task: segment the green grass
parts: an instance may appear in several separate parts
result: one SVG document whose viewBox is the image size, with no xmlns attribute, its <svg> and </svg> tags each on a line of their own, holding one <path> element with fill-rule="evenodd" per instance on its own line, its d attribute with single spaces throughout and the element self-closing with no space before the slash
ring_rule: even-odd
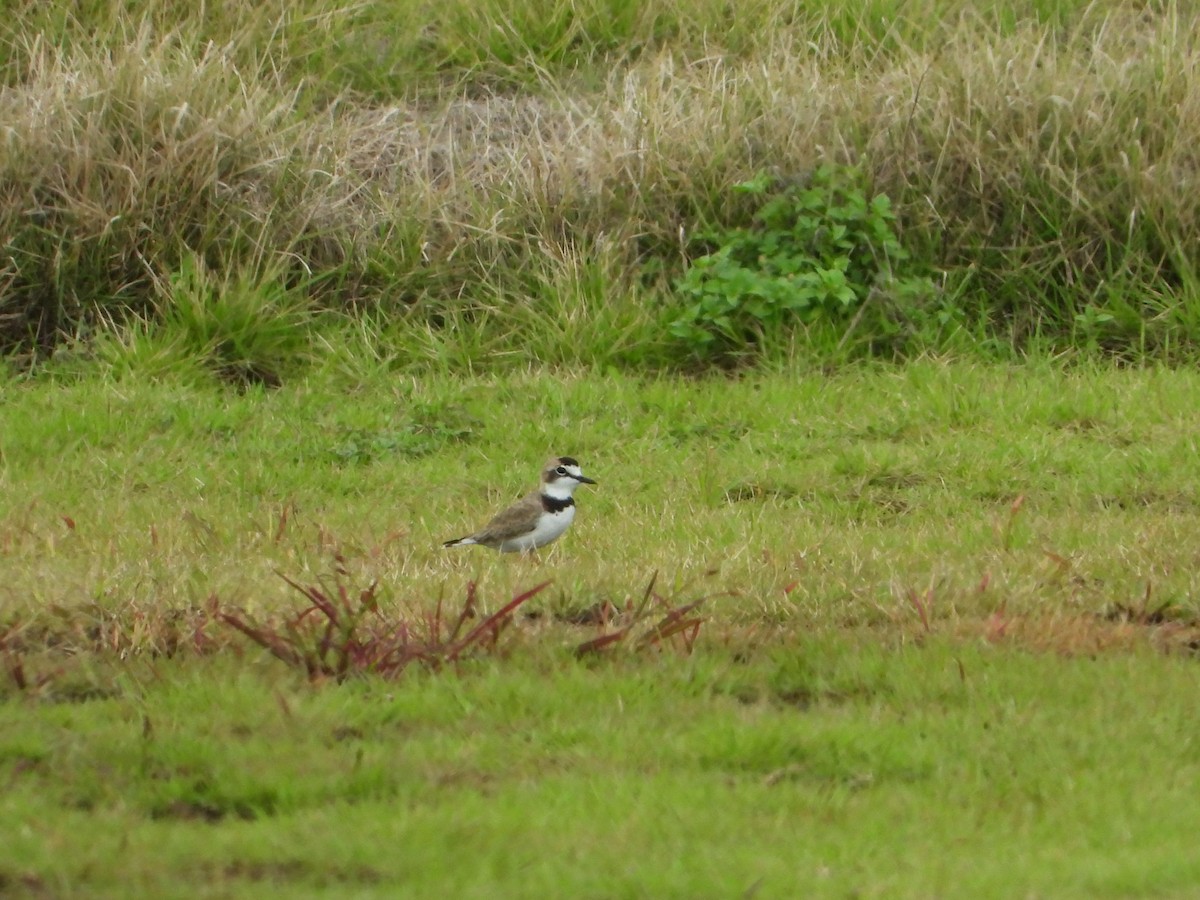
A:
<svg viewBox="0 0 1200 900">
<path fill-rule="evenodd" d="M 3 393 L 6 427 L 1 438 L 4 535 L 15 570 L 3 586 L 8 602 L 37 607 L 78 598 L 79 588 L 103 601 L 103 585 L 174 605 L 201 601 L 212 591 L 237 602 L 274 602 L 290 593 L 285 584 L 261 577 L 274 566 L 298 574 L 326 572 L 335 549 L 353 558 L 362 576 L 380 574 L 392 595 L 459 595 L 473 576 L 496 594 L 511 594 L 526 573 L 486 554 L 445 554 L 437 546 L 526 489 L 546 454 L 572 452 L 602 484 L 581 494 L 580 523 L 542 567 L 566 592 L 584 583 L 596 595 L 638 596 L 651 572 L 702 591 L 738 590 L 748 599 L 720 602 L 749 614 L 812 615 L 828 622 L 885 618 L 892 589 L 933 587 L 945 609 L 990 613 L 1002 601 L 1025 613 L 1052 602 L 1090 609 L 1140 597 L 1149 581 L 1156 597 L 1192 606 L 1196 586 L 1186 532 L 1200 498 L 1200 469 L 1186 422 L 1200 386 L 1190 371 L 1153 368 L 1122 373 L 1089 366 L 997 367 L 929 361 L 898 369 L 855 368 L 840 374 L 800 370 L 725 380 L 536 373 L 477 377 L 376 375 L 358 383 L 327 372 L 278 390 L 224 391 L 209 382 L 72 379 L 7 384 Z M 1002 592 L 975 594 L 985 573 Z"/>
<path fill-rule="evenodd" d="M 132 896 L 295 894 L 510 896 L 847 896 L 1186 896 L 1199 876 L 1191 849 L 1200 776 L 1191 703 L 1200 630 L 1195 569 L 1200 476 L 1190 424 L 1200 396 L 1200 376 L 1188 370 L 1037 363 L 1009 367 L 926 360 L 901 368 L 791 369 L 727 379 L 644 378 L 584 371 L 410 377 L 362 360 L 355 371 L 315 368 L 275 390 L 222 388 L 212 376 L 102 379 L 77 363 L 3 386 L 0 440 L 0 690 L 0 886 L 3 892 Z M 437 674 L 412 667 L 399 677 L 311 683 L 204 613 L 212 599 L 272 623 L 303 600 L 277 574 L 331 585 L 336 569 L 353 589 L 375 580 L 384 617 L 427 613 L 438 598 L 455 611 L 473 580 L 486 613 L 520 590 L 553 579 L 487 652 Z M 537 562 L 439 547 L 526 488 L 548 452 L 573 453 L 600 485 L 580 492 L 577 524 Z M 638 603 L 653 572 L 664 605 L 705 598 L 701 633 L 690 655 L 677 639 L 658 650 L 623 646 L 577 661 L 572 648 L 601 632 L 566 618 L 600 602 Z"/>
<path fill-rule="evenodd" d="M 1089 660 L 946 644 L 900 647 L 875 638 L 819 640 L 791 639 L 747 664 L 712 646 L 695 656 L 592 667 L 539 657 L 483 666 L 460 677 L 411 679 L 395 685 L 361 684 L 317 692 L 244 666 L 158 664 L 125 678 L 120 697 L 80 704 L 0 706 L 0 749 L 9 786 L 0 804 L 7 834 L 0 858 L 5 886 L 35 885 L 48 892 L 117 896 L 246 896 L 265 890 L 374 896 L 732 896 L 757 887 L 760 896 L 1045 896 L 1070 897 L 1185 896 L 1200 875 L 1191 848 L 1200 775 L 1189 705 L 1195 662 L 1140 653 Z"/>
<path fill-rule="evenodd" d="M 1196 9 L 1059 1 L 977 10 L 956 0 L 836 3 L 580 0 L 247 4 L 96 0 L 83 4 L 16 3 L 0 25 L 0 411 L 0 896 L 1191 897 L 1199 877 L 1194 683 L 1200 639 L 1200 461 L 1193 427 L 1200 396 L 1200 347 L 1197 190 Z M 760 249 L 802 282 L 857 257 L 855 314 L 738 322 L 724 357 L 679 344 L 689 266 L 735 233 L 751 248 L 717 298 L 766 319 Z M 529 488 L 545 456 L 574 454 L 599 484 L 581 491 L 574 528 L 535 561 L 441 547 Z M 325 620 L 300 610 L 340 591 L 364 604 L 357 634 L 330 631 L 333 643 L 425 641 L 431 652 L 387 673 L 308 672 L 284 651 L 273 656 L 230 623 L 256 622 L 260 642 L 318 643 Z M 820 166 L 857 174 L 846 198 L 783 208 L 768 230 L 742 233 L 760 203 L 736 184 L 802 189 Z M 897 214 L 849 240 L 834 227 L 867 200 Z M 920 290 L 881 300 L 882 247 Z M 653 626 L 697 602 L 700 632 L 656 633 Z M 550 583 L 493 631 L 488 618 L 543 581 Z M 739 377 L 683 377 L 733 357 Z M 693 325 L 724 327 L 715 300 Z M 870 355 L 910 360 L 901 368 L 861 361 Z M 799 298 L 770 282 L 781 310 Z M 629 637 L 599 646 L 632 619 Z"/>
</svg>

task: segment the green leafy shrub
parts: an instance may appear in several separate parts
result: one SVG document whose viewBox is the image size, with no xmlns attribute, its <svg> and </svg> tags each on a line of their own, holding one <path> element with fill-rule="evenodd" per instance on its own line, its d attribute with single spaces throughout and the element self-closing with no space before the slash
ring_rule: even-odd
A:
<svg viewBox="0 0 1200 900">
<path fill-rule="evenodd" d="M 694 260 L 675 287 L 689 304 L 672 325 L 672 334 L 695 356 L 706 359 L 740 357 L 786 335 L 796 325 L 816 326 L 819 331 L 835 335 L 841 345 L 855 328 L 870 349 L 876 350 L 901 330 L 895 312 L 919 306 L 935 294 L 930 280 L 903 272 L 909 257 L 896 235 L 894 214 L 887 195 L 868 196 L 858 169 L 825 165 L 815 170 L 808 184 L 781 186 L 765 175 L 736 186 L 737 191 L 765 197 L 750 225 L 703 235 L 701 241 L 716 248 Z"/>
</svg>

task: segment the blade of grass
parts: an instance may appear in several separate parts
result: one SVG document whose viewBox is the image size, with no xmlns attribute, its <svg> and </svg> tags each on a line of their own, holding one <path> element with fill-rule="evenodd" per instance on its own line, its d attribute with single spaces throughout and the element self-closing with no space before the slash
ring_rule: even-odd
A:
<svg viewBox="0 0 1200 900">
<path fill-rule="evenodd" d="M 489 631 L 495 631 L 501 622 L 511 615 L 517 608 L 550 585 L 552 581 L 548 580 L 516 596 L 495 613 L 488 617 L 459 642 L 451 646 L 445 653 L 445 659 L 451 662 L 456 661 L 463 652 Z"/>
</svg>

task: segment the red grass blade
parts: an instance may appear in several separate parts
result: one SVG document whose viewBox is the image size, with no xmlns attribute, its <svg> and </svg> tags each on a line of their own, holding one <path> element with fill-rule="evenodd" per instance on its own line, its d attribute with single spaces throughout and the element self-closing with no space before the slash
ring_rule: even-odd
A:
<svg viewBox="0 0 1200 900">
<path fill-rule="evenodd" d="M 24 691 L 28 689 L 28 681 L 26 677 L 22 660 L 17 654 L 5 652 L 5 657 L 6 667 L 13 682 L 19 690 Z"/>
<path fill-rule="evenodd" d="M 451 644 L 456 640 L 467 619 L 475 616 L 477 608 L 477 587 L 476 582 L 472 580 L 467 584 L 467 595 L 457 620 L 446 639 L 446 643 Z M 439 596 L 439 604 L 438 608 L 439 614 L 438 630 L 434 632 L 435 639 L 440 633 L 440 620 L 441 600 Z"/>
<path fill-rule="evenodd" d="M 629 632 L 632 626 L 597 637 L 578 645 L 575 650 L 576 659 L 582 658 L 590 653 L 596 653 L 625 638 Z"/>
<path fill-rule="evenodd" d="M 232 613 L 220 611 L 215 615 L 218 620 L 240 632 L 252 641 L 270 652 L 279 659 L 291 665 L 296 665 L 300 663 L 301 659 L 296 650 L 278 635 L 263 628 L 252 625 Z"/>
<path fill-rule="evenodd" d="M 469 633 L 459 642 L 448 649 L 445 655 L 448 661 L 455 661 L 463 651 L 467 649 L 489 630 L 498 632 L 499 623 L 506 618 L 521 605 L 553 583 L 548 580 L 518 595 L 498 611 L 490 616 Z"/>
<path fill-rule="evenodd" d="M 703 620 L 699 617 L 689 617 L 689 613 L 693 612 L 705 601 L 701 599 L 672 609 L 650 629 L 638 639 L 638 646 L 642 647 L 660 643 L 675 635 L 694 627 L 698 629 Z"/>
<path fill-rule="evenodd" d="M 932 602 L 932 587 L 928 590 L 923 598 L 918 593 L 915 589 L 910 588 L 908 592 L 908 598 L 916 610 L 922 623 L 923 628 L 926 633 L 931 633 L 931 625 L 929 615 L 929 608 Z"/>
</svg>

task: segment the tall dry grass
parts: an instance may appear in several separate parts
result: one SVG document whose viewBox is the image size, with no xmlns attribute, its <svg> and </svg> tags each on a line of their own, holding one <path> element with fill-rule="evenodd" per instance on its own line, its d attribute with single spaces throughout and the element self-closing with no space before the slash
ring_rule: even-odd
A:
<svg viewBox="0 0 1200 900">
<path fill-rule="evenodd" d="M 432 68 L 452 35 L 431 36 L 430 78 L 403 97 L 340 92 L 333 100 L 298 75 L 283 42 L 262 44 L 279 57 L 252 59 L 245 40 L 205 46 L 145 27 L 120 45 L 28 40 L 0 92 L 4 139 L 0 149 L 0 334 L 6 347 L 36 343 L 48 348 L 102 316 L 155 313 L 170 274 L 192 255 L 213 271 L 290 271 L 324 307 L 371 309 L 427 327 L 485 321 L 502 336 L 535 325 L 541 308 L 553 306 L 557 335 L 571 312 L 547 285 L 570 284 L 581 263 L 598 262 L 599 289 L 638 309 L 621 326 L 629 339 L 657 340 L 671 277 L 686 265 L 692 235 L 710 225 L 745 221 L 751 210 L 730 187 L 761 170 L 799 180 L 821 161 L 856 162 L 896 204 L 908 248 L 942 279 L 947 298 L 1006 341 L 1081 339 L 1132 350 L 1186 348 L 1200 340 L 1196 263 L 1200 237 L 1199 12 L 1171 5 L 1134 11 L 1093 5 L 1030 18 L 976 15 L 960 5 L 929 3 L 916 12 L 932 24 L 889 16 L 879 3 L 855 24 L 839 9 L 790 19 L 782 3 L 760 11 L 773 29 L 729 29 L 730 51 L 698 21 L 721 22 L 716 9 L 697 3 L 685 28 L 681 3 L 661 5 L 677 17 L 632 51 L 590 39 L 586 72 L 560 54 L 539 57 L 538 32 L 526 31 L 519 54 L 476 48 L 478 79 L 467 61 L 449 76 Z M 500 8 L 493 3 L 461 18 L 461 38 Z M 520 17 L 506 26 L 513 41 L 531 24 Z M 642 35 L 649 20 L 634 16 L 626 27 Z M 347 30 L 330 43 L 335 49 L 360 32 Z M 313 62 L 312 41 L 293 41 Z"/>
</svg>

